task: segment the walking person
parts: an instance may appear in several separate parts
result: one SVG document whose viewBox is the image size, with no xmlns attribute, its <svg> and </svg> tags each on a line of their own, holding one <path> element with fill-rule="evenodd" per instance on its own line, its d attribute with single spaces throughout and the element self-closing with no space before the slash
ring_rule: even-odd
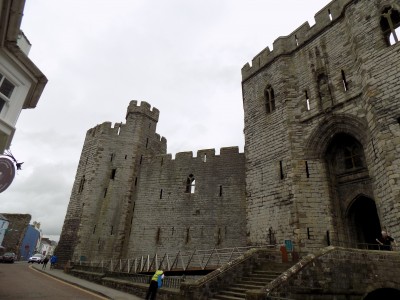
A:
<svg viewBox="0 0 400 300">
<path fill-rule="evenodd" d="M 159 287 L 160 288 L 162 286 L 164 277 L 164 272 L 161 270 L 157 270 L 153 276 L 151 280 L 147 294 L 145 299 L 148 300 L 152 300 L 156 299 L 156 295 Z"/>
<path fill-rule="evenodd" d="M 391 251 L 392 249 L 392 247 L 391 242 L 392 244 L 392 241 L 397 248 L 397 244 L 395 240 L 390 236 L 388 234 L 386 231 L 382 231 L 381 233 L 381 237 L 376 239 L 376 240 L 380 246 L 380 250 Z"/>
<path fill-rule="evenodd" d="M 43 270 L 45 270 L 48 262 L 49 261 L 49 257 L 46 255 L 43 261 L 42 271 Z"/>
<path fill-rule="evenodd" d="M 52 255 L 50 259 L 50 264 L 51 262 L 50 269 L 53 269 L 54 268 L 56 263 L 57 263 L 57 259 L 58 259 L 56 255 Z"/>
</svg>

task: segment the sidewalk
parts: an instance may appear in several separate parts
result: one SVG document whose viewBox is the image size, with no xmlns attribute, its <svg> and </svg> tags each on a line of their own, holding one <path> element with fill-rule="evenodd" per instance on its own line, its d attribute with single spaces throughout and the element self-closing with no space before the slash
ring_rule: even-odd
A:
<svg viewBox="0 0 400 300">
<path fill-rule="evenodd" d="M 129 294 L 113 289 L 104 286 L 82 279 L 72 276 L 63 272 L 63 270 L 58 269 L 54 269 L 50 270 L 50 265 L 47 266 L 46 270 L 42 270 L 43 265 L 33 264 L 32 267 L 36 270 L 63 281 L 94 293 L 109 299 L 118 300 L 142 300 L 143 298 Z"/>
</svg>

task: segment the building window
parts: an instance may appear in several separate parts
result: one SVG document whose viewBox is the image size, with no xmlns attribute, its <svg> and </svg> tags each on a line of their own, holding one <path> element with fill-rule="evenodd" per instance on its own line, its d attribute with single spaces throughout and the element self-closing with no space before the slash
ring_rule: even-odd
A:
<svg viewBox="0 0 400 300">
<path fill-rule="evenodd" d="M 6 79 L 4 75 L 0 74 L 0 113 L 4 106 L 9 100 L 10 99 L 15 88 L 15 85 L 11 83 L 8 79 Z"/>
<path fill-rule="evenodd" d="M 304 91 L 305 93 L 306 107 L 307 111 L 310 111 L 311 107 L 310 105 L 310 101 L 309 97 L 308 92 L 307 90 Z"/>
<path fill-rule="evenodd" d="M 187 179 L 186 184 L 186 193 L 191 193 L 192 195 L 195 191 L 195 179 L 193 175 L 194 174 L 190 174 Z"/>
<path fill-rule="evenodd" d="M 399 11 L 394 9 L 391 7 L 386 7 L 383 11 L 381 16 L 380 23 L 383 34 L 386 41 L 388 45 L 394 45 L 394 44 L 399 42 L 400 34 L 400 15 Z"/>
<path fill-rule="evenodd" d="M 344 159 L 345 169 L 349 170 L 350 169 L 354 169 L 359 168 L 363 166 L 362 155 L 363 157 L 363 150 L 359 144 L 352 144 L 354 145 L 345 146 L 344 149 Z"/>
<path fill-rule="evenodd" d="M 266 112 L 267 114 L 272 113 L 275 109 L 275 104 L 274 91 L 271 86 L 267 86 L 267 87 L 264 92 L 265 102 L 266 108 Z"/>
<path fill-rule="evenodd" d="M 81 179 L 78 190 L 78 193 L 81 193 L 83 190 L 85 182 L 85 177 L 84 175 Z"/>
<path fill-rule="evenodd" d="M 116 169 L 112 169 L 112 170 L 111 174 L 110 179 L 115 179 L 116 171 Z"/>
</svg>

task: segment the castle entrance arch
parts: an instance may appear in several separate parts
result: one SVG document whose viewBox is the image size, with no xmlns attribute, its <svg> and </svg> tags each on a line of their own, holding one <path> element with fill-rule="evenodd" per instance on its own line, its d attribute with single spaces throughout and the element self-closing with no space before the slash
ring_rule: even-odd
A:
<svg viewBox="0 0 400 300">
<path fill-rule="evenodd" d="M 377 211 L 376 206 L 374 201 L 368 197 L 364 196 L 359 196 L 351 203 L 348 210 L 346 215 L 347 223 L 349 231 L 349 240 L 353 239 L 354 247 L 366 249 L 376 249 L 376 243 L 375 239 L 380 236 L 381 232 L 381 228 Z"/>
<path fill-rule="evenodd" d="M 364 299 L 365 300 L 379 300 L 383 299 L 388 300 L 395 300 L 400 299 L 400 290 L 391 288 L 380 288 L 382 289 L 378 289 L 368 294 Z"/>
<path fill-rule="evenodd" d="M 371 180 L 367 167 L 363 145 L 353 135 L 343 132 L 337 132 L 331 139 L 328 145 L 325 157 L 327 165 L 331 191 L 331 205 L 335 211 L 336 219 L 336 229 L 339 233 L 338 240 L 343 244 L 350 247 L 368 247 L 368 244 L 374 244 L 375 238 L 379 237 L 380 225 L 375 202 L 369 197 L 361 195 L 372 195 L 372 189 Z"/>
</svg>

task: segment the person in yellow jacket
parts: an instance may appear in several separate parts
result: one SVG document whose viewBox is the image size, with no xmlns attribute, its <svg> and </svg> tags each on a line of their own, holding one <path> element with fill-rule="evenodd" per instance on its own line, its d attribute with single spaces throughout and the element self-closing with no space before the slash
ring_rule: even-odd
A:
<svg viewBox="0 0 400 300">
<path fill-rule="evenodd" d="M 145 299 L 148 300 L 154 300 L 156 297 L 156 295 L 159 287 L 160 288 L 162 286 L 164 277 L 164 272 L 161 270 L 157 270 L 153 276 L 151 280 L 147 294 Z"/>
</svg>

